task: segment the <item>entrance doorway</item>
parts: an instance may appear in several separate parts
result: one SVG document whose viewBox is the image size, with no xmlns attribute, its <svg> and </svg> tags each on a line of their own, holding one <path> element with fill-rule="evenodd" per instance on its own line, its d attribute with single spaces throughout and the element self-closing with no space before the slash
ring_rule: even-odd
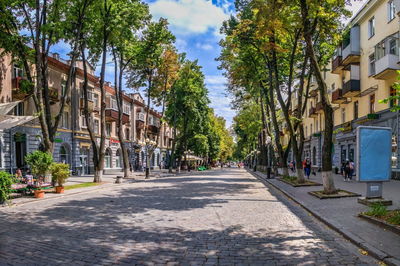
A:
<svg viewBox="0 0 400 266">
<path fill-rule="evenodd" d="M 89 149 L 85 148 L 81 148 L 80 153 L 79 159 L 80 165 L 80 175 L 85 175 L 89 174 L 89 165 L 88 161 L 89 155 Z"/>
<path fill-rule="evenodd" d="M 25 157 L 27 153 L 26 136 L 26 134 L 19 133 L 15 133 L 14 135 L 15 153 L 15 159 L 16 165 L 14 165 L 18 168 L 24 168 L 25 166 Z"/>
</svg>

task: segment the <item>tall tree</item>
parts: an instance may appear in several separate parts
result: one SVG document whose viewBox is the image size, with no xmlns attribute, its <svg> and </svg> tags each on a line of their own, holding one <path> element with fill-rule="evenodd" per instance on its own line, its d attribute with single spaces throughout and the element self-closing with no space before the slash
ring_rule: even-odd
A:
<svg viewBox="0 0 400 266">
<path fill-rule="evenodd" d="M 149 138 L 149 115 L 151 107 L 153 91 L 155 90 L 156 86 L 154 80 L 162 61 L 162 54 L 170 44 L 174 42 L 175 38 L 172 33 L 168 29 L 168 21 L 162 18 L 157 22 L 152 22 L 148 23 L 142 32 L 136 60 L 129 66 L 128 79 L 128 83 L 130 87 L 139 88 L 145 86 L 146 88 L 147 104 L 144 134 L 146 139 Z M 150 172 L 150 159 L 156 147 L 156 145 L 151 146 L 146 144 L 146 178 L 149 178 Z"/>
<path fill-rule="evenodd" d="M 59 123 L 62 117 L 70 89 L 73 77 L 75 62 L 79 56 L 80 40 L 84 24 L 87 19 L 88 8 L 94 0 L 75 0 L 71 1 L 57 0 L 51 1 L 45 0 L 29 1 L 5 0 L 0 2 L 0 45 L 5 53 L 11 54 L 15 63 L 22 65 L 26 80 L 22 82 L 21 89 L 32 98 L 35 106 L 42 132 L 42 147 L 45 152 L 53 152 L 53 146 Z M 51 48 L 56 44 L 61 42 L 67 42 L 71 47 L 69 67 L 65 89 L 62 96 L 58 91 L 49 87 L 49 66 L 48 59 Z M 55 114 L 51 103 L 55 96 L 60 101 L 58 109 Z"/>
<path fill-rule="evenodd" d="M 332 175 L 332 152 L 333 144 L 332 140 L 333 134 L 333 110 L 329 100 L 327 86 L 324 80 L 321 67 L 327 64 L 338 39 L 340 38 L 341 20 L 344 16 L 348 16 L 349 12 L 345 9 L 347 1 L 329 1 L 307 0 L 297 0 L 295 3 L 300 11 L 300 17 L 303 28 L 302 32 L 306 47 L 307 52 L 313 72 L 316 78 L 325 120 L 325 124 L 322 159 L 322 177 L 325 193 L 331 194 L 336 192 Z M 319 35 L 317 41 L 315 41 L 315 35 Z"/>
</svg>

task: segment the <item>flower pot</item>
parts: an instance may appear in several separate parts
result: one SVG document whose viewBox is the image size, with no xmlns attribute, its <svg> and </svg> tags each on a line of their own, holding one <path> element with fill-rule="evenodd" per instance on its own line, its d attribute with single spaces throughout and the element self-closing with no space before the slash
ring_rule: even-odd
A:
<svg viewBox="0 0 400 266">
<path fill-rule="evenodd" d="M 44 196 L 45 192 L 41 190 L 35 190 L 34 193 L 34 197 L 37 198 L 44 198 Z"/>
<path fill-rule="evenodd" d="M 64 193 L 64 187 L 62 186 L 57 186 L 55 187 L 56 193 L 58 193 L 59 194 Z"/>
</svg>

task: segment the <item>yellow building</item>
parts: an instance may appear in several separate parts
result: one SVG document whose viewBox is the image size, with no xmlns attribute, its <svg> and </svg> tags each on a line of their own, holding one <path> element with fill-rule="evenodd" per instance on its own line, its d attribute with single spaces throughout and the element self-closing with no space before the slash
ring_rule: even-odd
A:
<svg viewBox="0 0 400 266">
<path fill-rule="evenodd" d="M 332 58 L 331 65 L 326 67 L 324 74 L 330 100 L 334 109 L 334 124 L 335 128 L 333 164 L 340 169 L 341 164 L 347 159 L 356 161 L 355 151 L 356 147 L 356 129 L 359 125 L 380 126 L 392 127 L 393 131 L 393 163 L 394 173 L 400 168 L 397 164 L 397 141 L 398 137 L 397 120 L 398 114 L 390 111 L 391 102 L 386 104 L 378 102 L 388 97 L 393 93 L 393 85 L 397 80 L 398 75 L 396 71 L 400 69 L 399 60 L 399 17 L 396 10 L 400 10 L 400 0 L 368 0 L 348 24 L 348 30 L 344 34 L 342 43 L 337 49 L 335 54 Z M 306 140 L 304 155 L 310 158 L 315 168 L 321 168 L 321 158 L 323 137 L 321 132 L 324 128 L 324 119 L 315 80 L 311 79 L 310 97 L 307 108 L 304 124 Z"/>
</svg>

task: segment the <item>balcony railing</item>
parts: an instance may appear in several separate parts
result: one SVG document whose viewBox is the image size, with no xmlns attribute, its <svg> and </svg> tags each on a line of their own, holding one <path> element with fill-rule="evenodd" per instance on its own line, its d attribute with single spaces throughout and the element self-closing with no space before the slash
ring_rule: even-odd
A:
<svg viewBox="0 0 400 266">
<path fill-rule="evenodd" d="M 110 122 L 114 121 L 118 121 L 118 118 L 119 112 L 113 109 L 108 108 L 108 109 L 105 110 L 105 113 L 106 121 Z M 129 115 L 123 113 L 122 116 L 122 123 L 124 124 L 129 123 L 130 119 Z"/>
<path fill-rule="evenodd" d="M 342 96 L 342 89 L 335 89 L 337 90 L 333 91 L 332 96 L 332 103 L 336 104 L 340 104 L 346 102 L 346 98 Z"/>
<path fill-rule="evenodd" d="M 359 95 L 360 93 L 360 80 L 356 80 L 352 79 L 344 83 L 342 93 L 343 97 L 355 97 Z"/>
<path fill-rule="evenodd" d="M 332 68 L 331 72 L 337 74 L 339 74 L 343 67 L 342 62 L 342 56 L 337 56 L 332 60 L 332 64 L 331 68 Z"/>
<path fill-rule="evenodd" d="M 315 107 L 311 107 L 309 110 L 309 117 L 317 117 L 318 115 L 316 111 L 316 108 Z"/>
<path fill-rule="evenodd" d="M 374 77 L 377 79 L 385 79 L 391 76 L 396 74 L 396 70 L 400 70 L 400 67 L 398 63 L 399 59 L 399 55 L 390 54 L 386 54 L 386 55 L 375 62 L 375 73 Z"/>
</svg>

